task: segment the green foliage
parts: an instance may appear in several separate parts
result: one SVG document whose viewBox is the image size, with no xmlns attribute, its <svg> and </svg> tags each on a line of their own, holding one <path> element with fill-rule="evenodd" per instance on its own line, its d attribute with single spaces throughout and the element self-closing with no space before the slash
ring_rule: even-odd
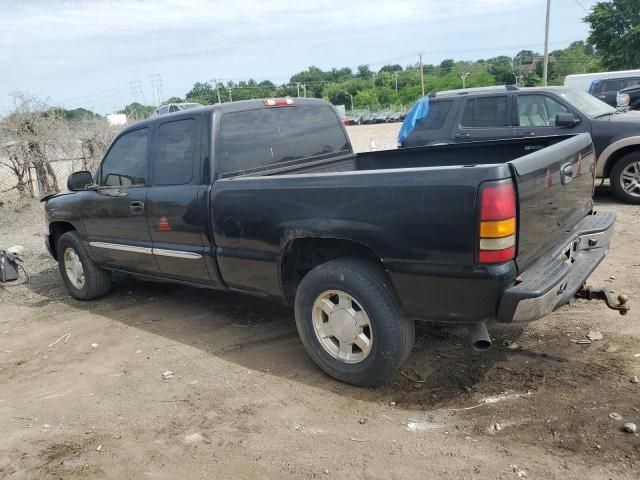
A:
<svg viewBox="0 0 640 480">
<path fill-rule="evenodd" d="M 133 102 L 117 113 L 123 113 L 127 115 L 127 117 L 135 119 L 141 119 L 146 118 L 152 114 L 156 107 L 150 106 L 146 106 L 141 104 L 137 102 Z"/>
<path fill-rule="evenodd" d="M 587 41 L 595 47 L 602 60 L 602 64 L 606 69 L 615 70 L 640 68 L 640 8 L 638 0 L 610 0 L 599 2 L 593 6 L 590 14 L 584 18 L 590 24 L 590 33 Z"/>
<path fill-rule="evenodd" d="M 163 104 L 167 104 L 184 103 L 185 100 L 179 97 L 177 97 L 173 96 L 175 97 L 170 97 L 170 98 L 163 102 Z"/>
<path fill-rule="evenodd" d="M 89 110 L 83 108 L 79 108 L 68 110 L 59 107 L 55 107 L 50 110 L 51 114 L 62 118 L 69 121 L 77 122 L 89 119 L 101 118 L 100 115 Z"/>
</svg>

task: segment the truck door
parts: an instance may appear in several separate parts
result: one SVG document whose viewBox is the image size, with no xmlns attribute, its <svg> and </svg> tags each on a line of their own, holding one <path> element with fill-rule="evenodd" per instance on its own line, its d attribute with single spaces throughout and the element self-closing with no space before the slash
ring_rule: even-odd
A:
<svg viewBox="0 0 640 480">
<path fill-rule="evenodd" d="M 480 96 L 466 99 L 459 113 L 458 121 L 454 128 L 453 139 L 455 143 L 496 139 L 505 139 L 512 138 L 513 132 L 510 113 L 510 107 L 511 95 L 504 94 L 502 95 Z"/>
<path fill-rule="evenodd" d="M 190 116 L 170 117 L 158 123 L 155 132 L 151 152 L 151 182 L 147 197 L 149 229 L 153 245 L 153 252 L 161 273 L 172 278 L 201 283 L 218 284 L 214 256 L 211 252 L 212 242 L 207 239 L 206 230 L 208 223 L 208 193 L 211 187 L 203 184 L 203 171 L 201 159 L 202 114 Z"/>
<path fill-rule="evenodd" d="M 151 239 L 147 224 L 146 210 L 148 171 L 148 146 L 150 137 L 149 128 L 143 127 L 123 134 L 114 142 L 105 157 L 98 171 L 97 190 L 85 192 L 81 205 L 85 234 L 92 257 L 98 264 L 143 273 L 158 273 L 158 268 L 152 253 Z"/>
</svg>

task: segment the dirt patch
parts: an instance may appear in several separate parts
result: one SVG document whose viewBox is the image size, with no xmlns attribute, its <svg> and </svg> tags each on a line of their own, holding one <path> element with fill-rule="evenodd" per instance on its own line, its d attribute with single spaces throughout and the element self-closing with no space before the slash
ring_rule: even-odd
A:
<svg viewBox="0 0 640 480">
<path fill-rule="evenodd" d="M 40 203 L 24 207 L 28 213 L 0 226 L 0 245 L 24 244 L 25 267 L 31 278 L 27 284 L 0 289 L 0 478 L 24 479 L 37 478 L 331 478 L 340 476 L 371 479 L 438 478 L 514 479 L 523 477 L 577 479 L 639 478 L 640 436 L 621 432 L 623 422 L 640 423 L 640 385 L 631 381 L 640 374 L 640 332 L 635 294 L 640 290 L 637 249 L 640 238 L 640 209 L 616 203 L 605 190 L 597 196 L 598 209 L 616 211 L 619 217 L 610 255 L 592 277 L 591 283 L 631 295 L 632 312 L 624 318 L 600 304 L 578 300 L 540 321 L 527 325 L 498 326 L 491 329 L 495 347 L 482 355 L 469 349 L 465 332 L 457 328 L 422 328 L 409 363 L 385 387 L 360 390 L 325 377 L 312 363 L 298 340 L 291 309 L 255 298 L 117 277 L 113 292 L 96 302 L 79 302 L 68 297 L 55 263 L 44 251 Z M 365 126 L 349 129 L 354 141 L 364 145 L 380 131 Z M 589 331 L 601 331 L 604 339 L 581 345 Z M 162 379 L 165 370 L 175 372 L 172 379 Z M 387 142 L 396 135 L 386 129 Z M 623 420 L 609 418 L 615 411 Z"/>
</svg>

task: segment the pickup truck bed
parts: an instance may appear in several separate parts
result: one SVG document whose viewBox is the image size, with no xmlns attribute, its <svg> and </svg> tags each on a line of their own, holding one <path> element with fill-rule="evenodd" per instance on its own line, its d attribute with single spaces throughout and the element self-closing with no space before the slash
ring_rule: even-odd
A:
<svg viewBox="0 0 640 480">
<path fill-rule="evenodd" d="M 348 239 L 365 246 L 380 260 L 389 274 L 406 312 L 413 318 L 465 322 L 496 319 L 502 293 L 528 266 L 560 243 L 564 247 L 569 241 L 570 233 L 592 208 L 592 196 L 594 157 L 589 135 L 546 137 L 547 148 L 530 151 L 528 139 L 480 142 L 474 144 L 435 146 L 355 154 L 310 165 L 288 165 L 216 181 L 212 199 L 214 224 L 222 228 L 216 232 L 219 268 L 228 285 L 282 296 L 280 269 L 281 257 L 290 253 L 296 239 L 321 238 Z M 515 262 L 497 265 L 476 265 L 478 185 L 489 180 L 508 179 L 514 177 L 519 207 L 518 253 Z M 580 174 L 565 185 L 561 178 L 561 166 L 579 164 Z M 236 236 L 226 230 L 235 218 L 242 219 L 242 235 Z M 548 171 L 552 183 L 546 188 Z M 535 143 L 538 149 L 542 140 L 538 138 Z M 511 321 L 503 314 L 501 321 Z"/>
</svg>

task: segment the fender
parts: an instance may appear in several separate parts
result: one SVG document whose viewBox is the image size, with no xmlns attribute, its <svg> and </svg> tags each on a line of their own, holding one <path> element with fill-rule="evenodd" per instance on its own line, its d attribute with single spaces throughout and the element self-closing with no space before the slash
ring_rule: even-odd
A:
<svg viewBox="0 0 640 480">
<path fill-rule="evenodd" d="M 612 143 L 604 149 L 598 158 L 596 170 L 596 177 L 601 178 L 605 176 L 604 174 L 605 170 L 610 170 L 607 166 L 608 161 L 613 154 L 623 148 L 635 145 L 640 146 L 640 136 L 632 136 L 623 138 Z"/>
</svg>

